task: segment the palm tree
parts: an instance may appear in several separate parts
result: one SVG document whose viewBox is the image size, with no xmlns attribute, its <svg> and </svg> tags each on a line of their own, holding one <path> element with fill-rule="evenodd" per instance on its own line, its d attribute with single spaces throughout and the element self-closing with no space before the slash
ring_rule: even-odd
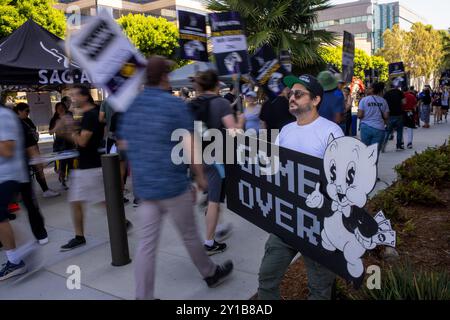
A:
<svg viewBox="0 0 450 320">
<path fill-rule="evenodd" d="M 335 33 L 322 30 L 314 30 L 313 25 L 317 20 L 318 12 L 331 7 L 328 0 L 204 0 L 209 10 L 221 12 L 224 11 L 239 11 L 244 23 L 250 53 L 265 44 L 270 45 L 276 53 L 287 49 L 291 51 L 294 65 L 298 67 L 303 68 L 323 62 L 317 51 L 319 45 L 334 45 L 336 36 Z"/>
</svg>

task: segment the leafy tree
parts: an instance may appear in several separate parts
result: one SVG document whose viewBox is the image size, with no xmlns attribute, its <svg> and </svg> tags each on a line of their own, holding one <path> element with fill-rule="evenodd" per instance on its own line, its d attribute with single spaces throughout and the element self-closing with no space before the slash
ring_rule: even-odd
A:
<svg viewBox="0 0 450 320">
<path fill-rule="evenodd" d="M 420 23 L 414 23 L 410 32 L 407 33 L 406 41 L 408 50 L 407 53 L 407 57 L 406 61 L 407 71 L 410 71 L 413 77 L 424 76 L 426 81 L 427 82 L 439 68 L 443 57 L 441 37 L 437 31 L 433 29 L 431 25 L 426 26 Z"/>
<path fill-rule="evenodd" d="M 406 71 L 410 73 L 413 78 L 424 76 L 426 83 L 440 67 L 444 56 L 443 51 L 442 37 L 439 32 L 435 30 L 429 25 L 424 25 L 421 23 L 414 23 L 410 31 L 406 31 L 400 30 L 399 26 L 395 25 L 392 30 L 386 30 L 383 35 L 384 43 L 384 47 L 377 53 L 382 56 L 390 63 L 403 61 Z"/>
<path fill-rule="evenodd" d="M 397 23 L 392 29 L 388 29 L 383 33 L 383 37 L 384 47 L 380 49 L 377 53 L 377 55 L 384 57 L 387 62 L 389 63 L 405 61 L 407 53 L 406 34 L 404 30 L 400 29 L 400 27 Z"/>
<path fill-rule="evenodd" d="M 64 37 L 65 32 L 66 28 L 66 22 L 65 17 L 63 12 L 53 7 L 56 2 L 53 0 L 19 0 L 15 1 L 18 12 L 24 21 L 24 22 L 30 18 L 50 32 L 60 37 Z"/>
<path fill-rule="evenodd" d="M 174 24 L 161 17 L 157 18 L 140 14 L 129 14 L 118 19 L 117 21 L 131 41 L 146 57 L 154 54 L 166 56 L 170 56 L 175 52 L 175 48 L 178 47 L 178 30 Z"/>
<path fill-rule="evenodd" d="M 441 70 L 443 70 L 450 69 L 450 28 L 446 31 L 442 30 L 438 30 L 441 37 L 443 49 L 443 56 L 441 66 Z"/>
<path fill-rule="evenodd" d="M 5 37 L 9 35 L 29 19 L 33 19 L 37 23 L 52 33 L 60 37 L 64 37 L 66 25 L 64 13 L 54 8 L 55 0 L 0 0 L 0 37 Z"/>
<path fill-rule="evenodd" d="M 375 69 L 379 70 L 379 76 L 378 80 L 383 82 L 387 82 L 389 77 L 388 72 L 388 63 L 383 57 L 379 56 L 372 56 L 371 58 L 372 68 Z"/>
<path fill-rule="evenodd" d="M 365 76 L 364 71 L 369 69 L 372 68 L 372 64 L 371 57 L 363 50 L 357 48 L 355 49 L 354 66 L 354 76 L 362 80 L 364 80 Z"/>
<path fill-rule="evenodd" d="M 239 12 L 244 22 L 246 34 L 250 52 L 251 52 L 265 44 L 269 44 L 278 54 L 281 49 L 291 49 L 294 66 L 303 68 L 321 62 L 321 58 L 317 50 L 320 44 L 334 44 L 335 40 L 335 34 L 331 32 L 323 30 L 314 30 L 313 25 L 317 20 L 318 12 L 331 7 L 328 0 L 205 0 L 209 9 L 215 11 L 235 11 Z"/>
<path fill-rule="evenodd" d="M 365 78 L 364 71 L 371 68 L 378 69 L 379 71 L 379 81 L 388 81 L 388 63 L 381 57 L 374 56 L 370 56 L 364 51 L 360 49 L 356 48 L 355 50 L 354 65 L 354 76 L 362 80 Z M 342 71 L 342 46 L 333 47 L 331 46 L 324 46 L 319 48 L 319 53 L 322 58 L 325 62 L 334 66 L 340 71 Z"/>
<path fill-rule="evenodd" d="M 15 7 L 10 4 L 11 0 L 0 0 L 0 39 L 6 37 L 10 34 L 21 25 L 21 21 L 18 13 Z"/>
</svg>

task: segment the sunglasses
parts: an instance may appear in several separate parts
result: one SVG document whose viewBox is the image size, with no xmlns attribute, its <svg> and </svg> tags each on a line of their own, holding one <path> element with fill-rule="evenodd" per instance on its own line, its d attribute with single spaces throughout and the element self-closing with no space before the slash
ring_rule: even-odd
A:
<svg viewBox="0 0 450 320">
<path fill-rule="evenodd" d="M 311 94 L 307 91 L 301 90 L 291 90 L 289 94 L 289 98 L 291 98 L 293 96 L 296 98 L 294 99 L 299 99 L 306 95 L 310 95 Z"/>
</svg>

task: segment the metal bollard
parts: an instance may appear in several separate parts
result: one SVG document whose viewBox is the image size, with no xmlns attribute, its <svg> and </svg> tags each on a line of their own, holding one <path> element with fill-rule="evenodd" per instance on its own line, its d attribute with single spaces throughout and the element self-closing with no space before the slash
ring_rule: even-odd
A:
<svg viewBox="0 0 450 320">
<path fill-rule="evenodd" d="M 108 224 L 110 240 L 112 260 L 112 266 L 122 266 L 131 262 L 129 255 L 128 240 L 127 235 L 125 213 L 123 202 L 123 193 L 121 187 L 121 182 L 119 160 L 119 154 L 106 154 L 101 156 L 104 185 Z"/>
</svg>

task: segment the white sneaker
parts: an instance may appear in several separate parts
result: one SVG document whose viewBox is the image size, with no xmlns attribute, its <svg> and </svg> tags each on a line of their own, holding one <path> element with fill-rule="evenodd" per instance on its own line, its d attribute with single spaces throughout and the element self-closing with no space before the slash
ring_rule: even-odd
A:
<svg viewBox="0 0 450 320">
<path fill-rule="evenodd" d="M 232 231 L 232 227 L 233 227 L 231 223 L 226 223 L 228 224 L 219 224 L 216 228 L 215 237 L 214 237 L 217 242 L 222 242 L 227 239 L 231 235 Z"/>
<path fill-rule="evenodd" d="M 48 243 L 49 241 L 48 237 L 46 237 L 46 238 L 38 240 L 38 242 L 40 245 L 44 245 Z"/>
<path fill-rule="evenodd" d="M 43 193 L 43 197 L 46 198 L 55 197 L 60 195 L 60 193 L 52 190 L 50 189 L 49 189 Z"/>
</svg>

